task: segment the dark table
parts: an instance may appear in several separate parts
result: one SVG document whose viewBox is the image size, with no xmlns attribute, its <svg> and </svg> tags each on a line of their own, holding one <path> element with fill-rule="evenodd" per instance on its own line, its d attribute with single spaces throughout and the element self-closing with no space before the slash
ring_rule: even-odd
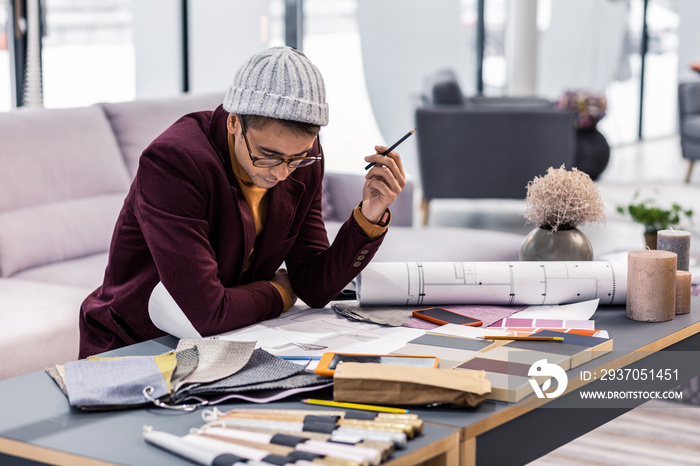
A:
<svg viewBox="0 0 700 466">
<path fill-rule="evenodd" d="M 409 442 L 410 448 L 396 453 L 389 464 L 412 465 L 427 461 L 431 464 L 525 464 L 647 401 L 643 398 L 620 400 L 582 400 L 579 395 L 582 390 L 617 391 L 645 391 L 668 390 L 700 373 L 700 298 L 692 297 L 692 312 L 665 323 L 643 323 L 626 319 L 624 307 L 601 307 L 594 316 L 597 328 L 607 330 L 614 341 L 614 350 L 570 371 L 567 392 L 556 399 L 539 399 L 532 395 L 515 404 L 488 400 L 475 409 L 454 409 L 443 407 L 412 409 L 427 423 L 424 435 Z M 193 413 L 178 413 L 156 408 L 121 411 L 88 413 L 69 407 L 66 398 L 45 372 L 37 372 L 0 382 L 0 464 L 17 465 L 33 464 L 86 465 L 118 464 L 129 465 L 178 465 L 192 464 L 146 444 L 141 438 L 141 427 L 145 425 L 176 434 L 185 434 L 190 428 L 202 426 L 201 409 Z M 637 373 L 652 370 L 674 370 L 677 375 L 671 380 L 650 381 L 630 380 L 582 380 L 581 371 L 600 374 L 602 369 L 637 369 Z M 170 336 L 106 353 L 110 355 L 142 355 L 163 353 L 175 347 L 178 341 Z M 282 401 L 254 407 L 322 409 L 292 401 Z M 227 403 L 219 406 L 221 410 L 253 406 L 248 403 Z"/>
<path fill-rule="evenodd" d="M 3 466 L 47 464 L 72 466 L 93 465 L 146 465 L 191 466 L 193 463 L 172 455 L 146 443 L 142 437 L 142 427 L 149 424 L 156 429 L 179 435 L 187 434 L 190 429 L 204 424 L 201 418 L 202 408 L 190 413 L 178 412 L 157 408 L 139 408 L 120 411 L 98 412 L 85 412 L 69 406 L 67 399 L 54 382 L 45 372 L 39 371 L 0 382 L 0 462 Z M 431 465 L 458 465 L 459 455 L 459 431 L 454 428 L 430 424 L 425 426 L 423 434 L 410 440 L 407 449 L 396 451 L 387 465 L 413 465 L 429 461 Z M 164 337 L 104 354 L 117 356 L 138 355 L 153 355 L 167 352 L 176 346 L 177 340 L 171 337 Z M 310 406 L 297 401 L 284 401 L 261 405 L 246 403 L 223 403 L 216 406 L 223 411 L 234 408 L 329 409 L 319 406 Z"/>
</svg>

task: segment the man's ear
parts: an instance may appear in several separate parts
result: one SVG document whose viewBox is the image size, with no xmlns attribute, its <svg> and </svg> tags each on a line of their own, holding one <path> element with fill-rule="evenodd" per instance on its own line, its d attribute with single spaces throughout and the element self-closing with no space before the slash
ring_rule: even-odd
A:
<svg viewBox="0 0 700 466">
<path fill-rule="evenodd" d="M 237 126 L 239 125 L 238 115 L 231 113 L 228 115 L 227 122 L 227 129 L 229 133 L 234 134 L 236 133 Z"/>
</svg>

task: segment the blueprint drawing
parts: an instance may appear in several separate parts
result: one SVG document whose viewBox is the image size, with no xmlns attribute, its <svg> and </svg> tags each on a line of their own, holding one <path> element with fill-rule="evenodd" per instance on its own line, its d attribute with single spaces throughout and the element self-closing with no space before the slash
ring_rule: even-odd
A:
<svg viewBox="0 0 700 466">
<path fill-rule="evenodd" d="M 627 265 L 623 262 L 597 261 L 575 262 L 567 261 L 553 262 L 386 262 L 370 263 L 357 278 L 357 292 L 359 305 L 424 305 L 457 304 L 538 305 L 550 305 L 572 303 L 595 299 L 599 299 L 600 305 L 622 305 L 626 302 Z"/>
</svg>

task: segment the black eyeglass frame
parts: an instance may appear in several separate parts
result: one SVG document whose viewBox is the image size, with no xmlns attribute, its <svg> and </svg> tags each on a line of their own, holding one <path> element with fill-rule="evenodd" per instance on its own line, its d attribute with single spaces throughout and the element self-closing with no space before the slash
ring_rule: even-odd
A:
<svg viewBox="0 0 700 466">
<path fill-rule="evenodd" d="M 253 155 L 249 142 L 246 135 L 246 128 L 242 118 L 239 115 L 243 137 L 251 160 L 253 165 L 259 168 L 272 168 L 285 163 L 291 168 L 302 168 L 307 167 L 322 159 L 323 153 L 319 137 L 317 136 L 317 140 L 319 151 L 317 156 L 312 157 L 308 156 L 296 157 L 292 157 L 287 160 L 285 158 L 272 156 L 262 157 Z M 259 165 L 260 161 L 273 161 L 278 162 L 273 164 Z"/>
</svg>

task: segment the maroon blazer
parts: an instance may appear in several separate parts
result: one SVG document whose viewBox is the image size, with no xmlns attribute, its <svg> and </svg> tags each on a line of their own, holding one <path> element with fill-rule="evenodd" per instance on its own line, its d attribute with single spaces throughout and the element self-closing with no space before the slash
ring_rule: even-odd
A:
<svg viewBox="0 0 700 466">
<path fill-rule="evenodd" d="M 266 224 L 253 262 L 247 271 L 243 270 L 255 238 L 254 221 L 232 170 L 228 149 L 226 122 L 228 114 L 221 106 L 214 111 L 199 112 L 184 116 L 153 141 L 141 156 L 138 170 L 115 226 L 103 284 L 86 298 L 81 307 L 80 324 L 80 358 L 164 335 L 149 319 L 148 300 L 154 287 L 161 281 L 201 336 L 217 334 L 278 316 L 283 308 L 282 297 L 269 280 L 284 261 L 297 296 L 311 307 L 324 307 L 369 263 L 384 238 L 369 239 L 351 215 L 341 228 L 333 244 L 329 244 L 321 212 L 323 163 L 295 170 L 287 179 L 270 189 Z"/>
</svg>

